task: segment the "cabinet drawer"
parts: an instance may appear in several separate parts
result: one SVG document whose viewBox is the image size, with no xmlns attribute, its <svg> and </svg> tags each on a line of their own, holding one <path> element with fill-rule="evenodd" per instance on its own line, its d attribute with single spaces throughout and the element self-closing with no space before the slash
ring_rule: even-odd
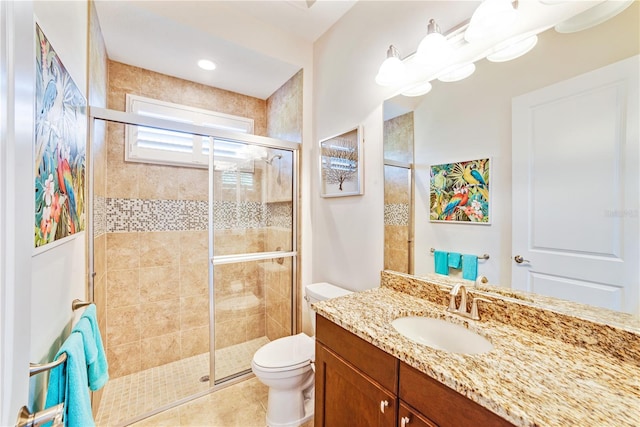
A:
<svg viewBox="0 0 640 427">
<path fill-rule="evenodd" d="M 397 426 L 400 427 L 438 427 L 438 426 L 405 404 L 401 401 L 399 405 L 398 419 Z"/>
<path fill-rule="evenodd" d="M 316 315 L 316 340 L 332 350 L 334 352 L 393 393 L 397 393 L 398 361 L 395 357 L 383 351 L 336 324 L 319 315 Z"/>
<path fill-rule="evenodd" d="M 512 424 L 464 396 L 406 364 L 400 362 L 399 397 L 441 427 L 453 426 L 458 427 L 475 427 L 479 426 L 488 427 L 501 427 L 512 426 Z"/>
</svg>

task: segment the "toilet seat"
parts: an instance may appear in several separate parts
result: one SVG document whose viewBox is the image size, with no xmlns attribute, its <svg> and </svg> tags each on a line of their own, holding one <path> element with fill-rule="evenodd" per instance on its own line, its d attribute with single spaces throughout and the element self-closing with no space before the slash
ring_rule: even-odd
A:
<svg viewBox="0 0 640 427">
<path fill-rule="evenodd" d="M 252 363 L 262 371 L 276 371 L 291 370 L 310 365 L 315 355 L 315 343 L 314 339 L 303 333 L 295 335 L 279 338 L 263 346 L 254 355 Z"/>
</svg>

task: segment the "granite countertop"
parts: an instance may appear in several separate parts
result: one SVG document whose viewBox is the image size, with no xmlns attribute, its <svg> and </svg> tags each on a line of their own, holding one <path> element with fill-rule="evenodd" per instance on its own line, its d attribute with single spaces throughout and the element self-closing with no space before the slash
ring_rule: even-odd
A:
<svg viewBox="0 0 640 427">
<path fill-rule="evenodd" d="M 640 426 L 640 361 L 632 359 L 622 360 L 614 355 L 565 342 L 561 337 L 554 338 L 489 318 L 475 321 L 445 312 L 446 305 L 385 287 L 381 287 L 317 303 L 312 306 L 317 313 L 462 394 L 517 426 Z M 468 355 L 451 353 L 434 349 L 414 342 L 400 334 L 391 326 L 391 321 L 400 317 L 414 315 L 441 318 L 463 325 L 487 338 L 495 348 L 486 354 Z M 480 315 L 483 316 L 483 305 L 479 305 Z"/>
</svg>

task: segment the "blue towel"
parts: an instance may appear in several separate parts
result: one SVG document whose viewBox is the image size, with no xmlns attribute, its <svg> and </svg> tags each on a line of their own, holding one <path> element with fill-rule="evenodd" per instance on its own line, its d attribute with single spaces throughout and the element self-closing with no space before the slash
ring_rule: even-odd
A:
<svg viewBox="0 0 640 427">
<path fill-rule="evenodd" d="M 460 253 L 449 253 L 448 256 L 448 267 L 459 269 L 461 266 L 461 259 L 462 257 Z"/>
<path fill-rule="evenodd" d="M 448 253 L 441 251 L 435 251 L 434 254 L 435 269 L 435 273 L 445 275 L 449 275 L 448 258 Z"/>
<path fill-rule="evenodd" d="M 88 386 L 87 367 L 85 356 L 83 339 L 80 333 L 73 332 L 65 341 L 56 355 L 56 359 L 66 352 L 67 360 L 50 371 L 45 409 L 64 402 L 64 422 L 66 426 L 73 426 L 92 427 L 96 425 L 93 417 Z"/>
<path fill-rule="evenodd" d="M 478 256 L 469 254 L 464 254 L 462 257 L 462 275 L 463 279 L 471 280 L 475 281 L 477 277 L 478 267 Z"/>
<path fill-rule="evenodd" d="M 88 376 L 89 386 L 92 391 L 97 391 L 105 385 L 109 378 L 108 371 L 108 365 L 100 332 L 97 321 L 96 308 L 95 304 L 91 304 L 86 308 L 75 328 L 83 328 L 81 331 L 85 340 L 85 353 L 87 358 L 88 370 Z M 91 326 L 88 330 L 86 326 L 86 322 Z M 86 341 L 93 341 L 93 346 L 91 343 Z M 91 352 L 95 349 L 95 355 Z M 91 332 L 90 336 L 87 332 Z"/>
</svg>

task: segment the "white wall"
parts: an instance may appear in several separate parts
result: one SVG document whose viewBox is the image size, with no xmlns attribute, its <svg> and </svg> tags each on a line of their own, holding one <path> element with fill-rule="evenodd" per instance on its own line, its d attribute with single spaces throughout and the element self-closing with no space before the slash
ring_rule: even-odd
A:
<svg viewBox="0 0 640 427">
<path fill-rule="evenodd" d="M 35 363 L 50 361 L 69 332 L 74 316 L 70 306 L 74 298 L 86 299 L 86 266 L 85 233 L 81 232 L 74 238 L 48 250 L 35 254 L 32 259 L 31 302 L 31 326 L 30 330 L 31 342 L 30 360 Z M 88 13 L 87 3 L 78 1 L 34 1 L 34 13 L 41 28 L 80 90 L 86 98 Z M 33 377 L 31 389 L 32 399 L 38 400 L 42 392 L 40 378 Z M 29 197 L 26 202 L 30 204 L 30 212 L 33 212 L 33 200 Z"/>
<path fill-rule="evenodd" d="M 490 253 L 490 260 L 479 262 L 479 274 L 487 276 L 491 283 L 510 286 L 512 261 L 511 242 L 511 98 L 623 59 L 638 53 L 638 3 L 624 14 L 594 28 L 573 34 L 561 34 L 552 29 L 540 35 L 538 45 L 525 56 L 506 63 L 492 63 L 485 60 L 478 62 L 475 74 L 460 82 L 446 84 L 437 81 L 431 93 L 425 96 L 414 112 L 416 151 L 416 274 L 434 272 L 433 258 L 429 253 L 430 247 L 451 251 L 479 254 Z M 423 219 L 429 218 L 429 165 L 491 156 L 491 225 L 446 224 L 429 222 Z M 611 34 L 624 34 L 612 43 Z M 584 146 L 585 150 L 597 148 Z"/>
<path fill-rule="evenodd" d="M 493 283 L 510 282 L 511 243 L 510 126 L 511 97 L 632 55 L 638 51 L 638 6 L 636 2 L 625 14 L 591 30 L 562 36 L 563 40 L 542 38 L 536 48 L 520 60 L 502 64 L 480 63 L 475 75 L 466 81 L 450 84 L 436 83 L 414 115 L 417 166 L 416 231 L 416 274 L 433 271 L 433 259 L 429 251 L 430 246 L 448 250 L 491 255 L 489 262 L 480 265 L 480 274 L 486 274 Z M 393 43 L 404 56 L 413 52 L 424 34 L 427 20 L 432 17 L 438 19 L 440 27 L 445 31 L 469 17 L 477 3 L 473 2 L 359 2 L 314 45 L 314 133 L 315 137 L 314 158 L 317 158 L 317 141 L 361 123 L 365 129 L 365 196 L 323 200 L 318 194 L 317 159 L 311 188 L 313 241 L 313 281 L 328 281 L 356 290 L 378 286 L 383 256 L 382 101 L 394 94 L 375 84 L 374 77 L 389 45 Z M 449 224 L 429 224 L 428 219 L 428 165 L 455 160 L 464 160 L 491 155 L 493 162 L 492 225 L 484 226 Z"/>
</svg>

